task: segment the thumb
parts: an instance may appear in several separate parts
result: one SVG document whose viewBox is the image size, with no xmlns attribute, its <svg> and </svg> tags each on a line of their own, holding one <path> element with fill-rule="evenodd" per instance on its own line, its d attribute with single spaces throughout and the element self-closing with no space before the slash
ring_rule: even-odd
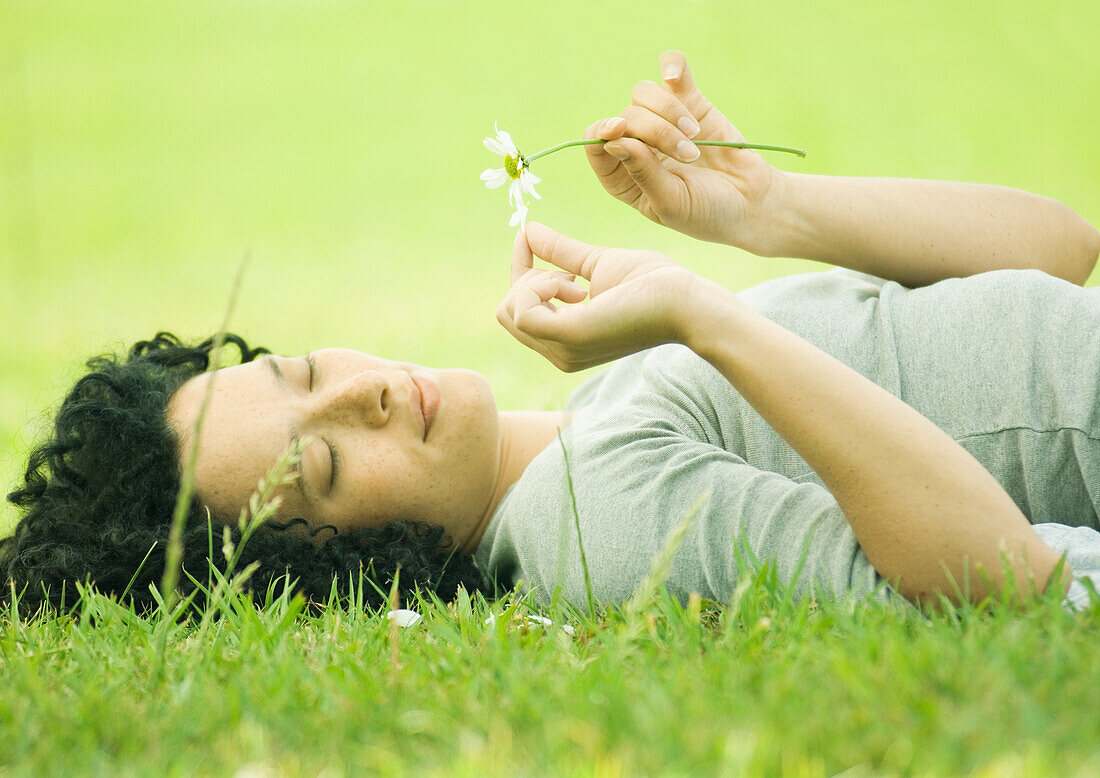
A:
<svg viewBox="0 0 1100 778">
<path fill-rule="evenodd" d="M 681 179 L 671 173 L 657 158 L 645 143 L 637 139 L 624 137 L 604 144 L 604 151 L 616 158 L 649 200 L 654 211 L 659 214 L 666 212 L 669 205 L 676 201 L 682 183 Z"/>
</svg>

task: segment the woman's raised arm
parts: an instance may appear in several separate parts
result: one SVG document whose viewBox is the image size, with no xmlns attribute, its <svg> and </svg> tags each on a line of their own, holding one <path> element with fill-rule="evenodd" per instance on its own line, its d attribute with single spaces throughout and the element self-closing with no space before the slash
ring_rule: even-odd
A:
<svg viewBox="0 0 1100 778">
<path fill-rule="evenodd" d="M 935 602 L 938 592 L 954 600 L 954 585 L 968 582 L 971 600 L 998 594 L 1005 580 L 1000 551 L 1007 551 L 1021 591 L 1032 577 L 1040 591 L 1045 590 L 1059 557 L 1045 545 L 1004 489 L 965 449 L 917 411 L 834 358 L 748 307 L 728 289 L 693 274 L 659 253 L 591 247 L 532 222 L 517 238 L 513 262 L 513 287 L 498 311 L 498 319 L 518 338 L 564 370 L 577 370 L 666 342 L 682 342 L 712 364 L 817 473 L 838 502 L 869 560 L 903 595 L 917 603 Z M 552 306 L 551 299 L 578 304 L 586 295 L 568 274 L 580 275 L 590 281 L 588 304 Z M 534 269 L 532 252 L 566 272 Z M 988 591 L 977 570 L 989 577 L 993 588 Z"/>
<path fill-rule="evenodd" d="M 668 50 L 660 56 L 664 85 L 642 80 L 633 87 L 632 102 L 618 117 L 591 124 L 584 136 L 609 142 L 586 147 L 589 164 L 606 190 L 656 222 L 704 240 L 732 245 L 759 255 L 806 258 L 843 266 L 914 287 L 995 269 L 1032 267 L 1081 285 L 1089 278 L 1100 252 L 1100 233 L 1086 220 L 1058 201 L 1006 187 L 913 179 L 855 178 L 784 173 L 753 150 L 710 146 L 696 147 L 691 141 L 745 141 L 741 133 L 701 93 L 682 53 Z"/>
<path fill-rule="evenodd" d="M 758 211 L 760 219 L 744 234 L 742 247 L 759 255 L 807 258 L 843 266 L 913 287 L 927 285 L 946 278 L 963 277 L 995 269 L 1037 269 L 1082 286 L 1094 268 L 1100 248 L 1100 233 L 1087 221 L 1061 202 L 1012 188 L 979 184 L 893 178 L 849 178 L 776 172 L 768 205 Z"/>
</svg>

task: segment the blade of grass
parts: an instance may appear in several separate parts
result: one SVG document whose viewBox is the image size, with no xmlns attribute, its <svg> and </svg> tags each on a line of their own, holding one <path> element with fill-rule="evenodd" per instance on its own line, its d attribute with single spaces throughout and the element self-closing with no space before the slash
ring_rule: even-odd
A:
<svg viewBox="0 0 1100 778">
<path fill-rule="evenodd" d="M 562 451 L 565 466 L 568 487 L 577 535 L 577 540 L 584 577 L 589 617 L 595 617 L 596 613 L 595 599 L 589 569 L 586 558 L 582 537 L 581 524 L 578 512 L 568 456 L 562 437 L 562 432 L 559 428 L 558 435 L 558 441 Z"/>
<path fill-rule="evenodd" d="M 669 534 L 662 551 L 654 557 L 649 572 L 622 608 L 629 626 L 635 624 L 645 609 L 649 607 L 659 592 L 659 588 L 668 576 L 672 561 L 685 539 L 698 513 L 710 498 L 712 492 L 708 491 L 699 497 Z"/>
<path fill-rule="evenodd" d="M 164 573 L 161 584 L 161 591 L 165 599 L 166 611 L 171 611 L 175 601 L 182 560 L 182 534 L 187 512 L 194 489 L 194 477 L 201 440 L 201 433 L 206 411 L 211 399 L 216 371 L 220 368 L 222 350 L 227 329 L 238 298 L 242 279 L 249 256 L 247 250 L 239 264 L 233 281 L 221 324 L 215 336 L 211 357 L 206 372 L 211 373 L 195 423 L 192 436 L 194 443 L 183 475 L 170 526 Z"/>
</svg>

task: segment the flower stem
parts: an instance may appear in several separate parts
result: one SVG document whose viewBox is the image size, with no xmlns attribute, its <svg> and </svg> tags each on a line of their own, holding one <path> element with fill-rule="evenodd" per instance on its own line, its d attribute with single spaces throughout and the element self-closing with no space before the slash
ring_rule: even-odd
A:
<svg viewBox="0 0 1100 778">
<path fill-rule="evenodd" d="M 761 144 L 755 144 L 739 142 L 711 141 L 691 141 L 700 146 L 718 146 L 782 152 L 796 155 L 801 158 L 805 158 L 806 150 L 790 147 Z M 521 158 L 528 167 L 532 162 L 542 157 L 568 147 L 586 145 L 590 145 L 609 142 L 601 139 L 584 139 L 565 142 L 541 151 L 535 154 Z"/>
</svg>

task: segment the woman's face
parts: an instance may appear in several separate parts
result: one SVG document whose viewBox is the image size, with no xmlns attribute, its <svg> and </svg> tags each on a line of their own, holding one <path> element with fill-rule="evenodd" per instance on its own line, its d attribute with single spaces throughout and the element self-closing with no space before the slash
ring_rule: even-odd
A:
<svg viewBox="0 0 1100 778">
<path fill-rule="evenodd" d="M 303 451 L 298 482 L 279 490 L 283 500 L 278 517 L 302 516 L 315 525 L 332 524 L 339 529 L 380 526 L 393 519 L 420 520 L 443 526 L 459 546 L 486 512 L 499 465 L 500 447 L 497 410 L 489 385 L 482 375 L 468 370 L 435 370 L 384 360 L 351 350 L 325 349 L 300 358 L 265 356 L 252 362 L 218 370 L 203 426 L 196 477 L 196 494 L 215 515 L 235 519 L 261 479 L 295 437 L 311 438 Z M 168 403 L 168 420 L 181 439 L 181 462 L 189 461 L 193 427 L 211 374 L 202 374 L 185 383 Z"/>
</svg>

